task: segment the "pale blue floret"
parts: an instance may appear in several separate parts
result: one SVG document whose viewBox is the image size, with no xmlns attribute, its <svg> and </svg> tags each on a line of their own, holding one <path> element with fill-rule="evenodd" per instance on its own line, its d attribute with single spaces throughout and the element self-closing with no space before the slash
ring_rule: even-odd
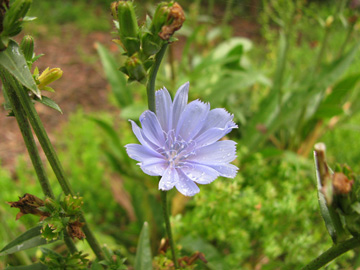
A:
<svg viewBox="0 0 360 270">
<path fill-rule="evenodd" d="M 200 191 L 197 184 L 206 184 L 210 183 L 220 176 L 230 178 L 234 178 L 239 168 L 229 163 L 236 158 L 236 142 L 229 140 L 219 140 L 237 126 L 233 121 L 233 116 L 224 109 L 219 108 L 210 110 L 210 105 L 197 100 L 187 104 L 188 100 L 189 83 L 185 83 L 178 90 L 172 102 L 169 92 L 164 88 L 156 92 L 156 114 L 148 109 L 140 117 L 141 129 L 135 122 L 131 121 L 133 132 L 141 144 L 130 144 L 126 145 L 128 155 L 139 162 L 138 164 L 145 173 L 154 176 L 162 176 L 159 183 L 159 190 L 170 190 L 175 186 L 183 195 L 192 196 Z"/>
</svg>

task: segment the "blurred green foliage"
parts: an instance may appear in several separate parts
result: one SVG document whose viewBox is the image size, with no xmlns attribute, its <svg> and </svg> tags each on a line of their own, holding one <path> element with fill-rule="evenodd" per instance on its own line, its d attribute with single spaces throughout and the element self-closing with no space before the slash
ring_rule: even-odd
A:
<svg viewBox="0 0 360 270">
<path fill-rule="evenodd" d="M 258 5 L 260 35 L 252 40 L 231 36 L 232 28 L 228 25 L 216 24 L 210 5 L 218 5 L 223 1 L 210 1 L 206 7 L 199 1 L 184 1 L 188 19 L 180 33 L 185 37 L 184 50 L 179 60 L 173 60 L 169 54 L 158 77 L 157 88 L 165 86 L 173 93 L 177 87 L 186 81 L 190 81 L 190 96 L 211 103 L 211 107 L 225 107 L 234 114 L 241 128 L 228 136 L 239 142 L 238 161 L 241 170 L 235 179 L 219 179 L 210 185 L 203 186 L 200 193 L 189 201 L 170 193 L 174 207 L 179 207 L 173 220 L 175 237 L 181 255 L 190 255 L 196 251 L 204 252 L 208 265 L 198 261 L 196 269 L 269 269 L 298 269 L 332 245 L 318 210 L 316 184 L 313 163 L 306 153 L 301 158 L 296 152 L 320 119 L 327 124 L 335 115 L 325 117 L 316 115 L 317 105 L 305 122 L 293 121 L 294 114 L 277 115 L 286 118 L 270 135 L 265 138 L 262 145 L 254 143 L 255 147 L 249 150 L 243 139 L 249 123 L 257 113 L 264 109 L 262 101 L 275 98 L 271 95 L 274 84 L 282 89 L 281 94 L 287 98 L 300 89 L 309 89 L 306 80 L 314 70 L 326 68 L 329 63 L 338 63 L 336 59 L 348 51 L 356 41 L 352 38 L 342 50 L 348 28 L 344 21 L 351 13 L 350 9 L 337 10 L 333 0 L 323 4 L 312 2 L 306 5 L 301 1 L 264 1 Z M 126 78 L 117 69 L 121 64 L 121 49 L 114 58 L 101 44 L 98 48 L 105 74 L 113 90 L 112 98 L 120 109 L 120 116 L 97 112 L 89 116 L 80 111 L 73 115 L 57 135 L 56 143 L 60 158 L 75 191 L 84 197 L 84 211 L 99 240 L 112 248 L 120 249 L 121 256 L 129 259 L 125 262 L 134 266 L 137 241 L 144 221 L 148 221 L 153 255 L 157 255 L 157 251 L 163 231 L 157 180 L 142 173 L 134 161 L 128 158 L 123 145 L 136 142 L 126 118 L 137 119 L 146 106 L 145 89 L 137 83 L 126 86 Z M 84 32 L 110 29 L 109 1 L 43 1 L 37 0 L 31 10 L 33 16 L 38 16 L 38 25 L 31 26 L 36 32 L 36 26 L 45 24 L 56 27 L 60 24 L 74 23 Z M 340 92 L 339 98 L 330 100 L 342 117 L 338 126 L 325 126 L 317 139 L 323 139 L 328 146 L 329 163 L 346 162 L 356 171 L 360 170 L 359 116 L 352 117 L 359 107 L 349 112 L 341 110 L 344 101 Z M 0 198 L 4 201 L 12 201 L 26 192 L 41 197 L 41 190 L 26 158 L 20 158 L 12 176 L 0 167 Z M 25 216 L 15 223 L 16 210 L 2 205 L 0 211 L 2 226 L 0 233 L 0 248 L 11 239 L 36 223 L 36 218 Z M 356 75 L 360 67 L 360 53 L 356 51 L 348 68 L 342 69 L 331 83 L 322 86 L 320 100 L 326 102 L 327 90 L 343 79 L 355 77 L 351 94 L 346 101 L 358 100 L 359 84 Z M 355 252 L 349 252 L 325 269 L 353 269 L 357 268 Z M 229 1 L 234 8 L 231 18 L 252 7 L 250 2 Z M 322 24 L 330 15 L 335 16 L 328 39 L 324 40 L 325 30 Z M 61 191 L 55 183 L 55 176 L 51 176 L 55 194 L 59 195 Z M 315 62 L 324 42 L 326 46 L 319 63 Z M 149 8 L 154 1 L 140 1 L 137 5 L 139 10 L 143 2 Z M 22 258 L 8 257 L 6 262 L 19 262 Z M 288 132 L 288 122 L 295 125 L 293 134 Z M 306 110 L 310 102 L 303 102 L 299 108 Z M 158 256 L 157 261 L 167 260 Z M 344 93 L 350 89 L 342 87 Z M 34 256 L 34 249 L 28 254 Z M 300 90 L 299 100 L 303 97 Z M 319 73 L 314 72 L 316 79 Z"/>
</svg>

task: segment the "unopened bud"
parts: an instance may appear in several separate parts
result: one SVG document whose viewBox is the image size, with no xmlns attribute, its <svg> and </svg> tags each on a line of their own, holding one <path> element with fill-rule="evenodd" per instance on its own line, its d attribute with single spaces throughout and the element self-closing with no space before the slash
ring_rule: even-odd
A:
<svg viewBox="0 0 360 270">
<path fill-rule="evenodd" d="M 61 78 L 63 73 L 63 71 L 59 68 L 54 68 L 49 70 L 49 68 L 48 68 L 44 71 L 43 71 L 41 75 L 37 78 L 39 82 L 38 87 L 41 90 L 49 90 L 45 87 L 47 87 L 47 85 Z"/>
<path fill-rule="evenodd" d="M 28 62 L 32 60 L 34 51 L 34 40 L 32 36 L 28 35 L 25 35 L 20 44 L 20 47 L 23 53 L 25 58 Z"/>
<path fill-rule="evenodd" d="M 328 16 L 325 22 L 325 27 L 330 27 L 332 24 L 334 20 L 334 17 L 332 16 Z"/>
<path fill-rule="evenodd" d="M 12 3 L 12 4 L 9 9 L 9 10 L 6 11 L 3 22 L 3 35 L 14 36 L 18 34 L 22 29 L 21 25 L 23 17 L 25 16 L 31 6 L 32 0 L 17 0 Z"/>
<path fill-rule="evenodd" d="M 138 59 L 137 54 L 134 55 L 130 57 L 129 57 L 125 63 L 125 67 L 128 75 L 129 75 L 130 80 L 142 81 L 146 76 L 146 72 L 143 64 L 139 58 Z"/>
<path fill-rule="evenodd" d="M 117 12 L 117 19 L 119 23 L 119 33 L 122 44 L 123 42 L 124 47 L 128 53 L 128 55 L 132 55 L 140 50 L 139 29 L 135 12 L 133 4 L 131 1 L 119 1 L 111 6 L 113 14 L 116 10 Z"/>
</svg>

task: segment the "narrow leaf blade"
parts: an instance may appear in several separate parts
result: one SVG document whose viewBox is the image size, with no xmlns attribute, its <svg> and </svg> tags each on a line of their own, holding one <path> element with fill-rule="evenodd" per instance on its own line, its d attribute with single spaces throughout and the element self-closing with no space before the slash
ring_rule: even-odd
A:
<svg viewBox="0 0 360 270">
<path fill-rule="evenodd" d="M 36 98 L 37 101 L 53 109 L 54 109 L 62 114 L 62 111 L 60 107 L 53 100 L 45 96 L 42 96 L 42 99 Z"/>
<path fill-rule="evenodd" d="M 4 269 L 7 270 L 46 270 L 49 268 L 45 265 L 40 263 L 38 263 L 34 264 L 25 266 L 10 266 Z"/>
<path fill-rule="evenodd" d="M 41 226 L 37 226 L 30 229 L 24 233 L 22 234 L 12 241 L 1 250 L 0 251 L 0 256 L 2 256 L 14 253 L 19 251 L 28 249 L 34 247 L 46 244 L 48 243 L 45 239 L 41 237 Z"/>
<path fill-rule="evenodd" d="M 336 244 L 340 241 L 345 240 L 343 239 L 347 236 L 342 226 L 339 215 L 335 211 L 332 207 L 327 204 L 325 197 L 322 191 L 321 179 L 319 169 L 317 163 L 318 165 L 317 155 L 316 157 L 316 152 L 314 152 L 314 157 L 316 172 L 317 186 L 318 196 L 320 211 L 321 214 L 325 223 L 327 230 L 332 239 L 333 243 Z"/>
<path fill-rule="evenodd" d="M 145 222 L 142 229 L 139 240 L 137 248 L 136 256 L 135 261 L 135 269 L 138 270 L 152 270 L 152 258 L 150 244 L 149 227 L 147 222 Z"/>
<path fill-rule="evenodd" d="M 96 46 L 101 62 L 103 66 L 106 77 L 108 79 L 117 102 L 119 106 L 124 107 L 132 103 L 132 97 L 131 92 L 127 84 L 127 80 L 125 76 L 119 69 L 118 65 L 114 59 L 114 58 L 105 47 L 98 43 L 97 42 Z"/>
</svg>

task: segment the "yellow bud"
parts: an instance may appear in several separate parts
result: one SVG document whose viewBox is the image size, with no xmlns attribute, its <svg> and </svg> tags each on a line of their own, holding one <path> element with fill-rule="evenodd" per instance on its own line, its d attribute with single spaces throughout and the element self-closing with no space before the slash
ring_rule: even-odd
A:
<svg viewBox="0 0 360 270">
<path fill-rule="evenodd" d="M 334 17 L 332 16 L 328 16 L 325 22 L 325 26 L 328 27 L 330 27 L 332 24 L 334 20 Z"/>
<path fill-rule="evenodd" d="M 38 88 L 41 90 L 47 90 L 46 87 L 49 84 L 61 78 L 63 73 L 63 71 L 59 68 L 54 68 L 49 70 L 49 68 L 46 69 L 46 70 L 42 72 L 42 74 L 38 77 L 39 85 L 38 83 Z"/>
</svg>

